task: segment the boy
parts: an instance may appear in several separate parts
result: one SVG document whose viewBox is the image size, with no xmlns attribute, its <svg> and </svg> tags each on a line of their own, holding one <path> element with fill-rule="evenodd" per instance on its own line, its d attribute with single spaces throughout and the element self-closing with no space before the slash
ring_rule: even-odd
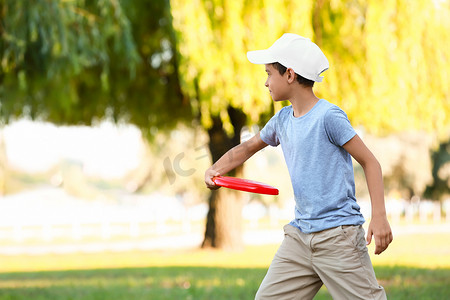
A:
<svg viewBox="0 0 450 300">
<path fill-rule="evenodd" d="M 209 189 L 218 189 L 212 178 L 226 173 L 243 163 L 255 153 L 268 145 L 277 146 L 281 144 L 293 187 L 295 199 L 295 219 L 284 227 L 285 236 L 256 295 L 256 299 L 312 299 L 324 283 L 334 299 L 387 299 L 384 290 L 377 282 L 366 246 L 375 237 L 375 254 L 381 254 L 393 240 L 392 233 L 386 216 L 381 168 L 377 160 L 354 131 L 345 113 L 338 107 L 316 97 L 312 89 L 314 82 L 322 81 L 320 74 L 329 68 L 328 61 L 318 46 L 307 39 L 295 34 L 285 34 L 268 49 L 248 52 L 247 57 L 251 63 L 264 64 L 268 77 L 265 83 L 274 101 L 289 100 L 291 104 L 277 112 L 260 132 L 249 140 L 231 149 L 205 172 L 205 183 Z M 351 155 L 363 167 L 368 185 L 372 207 L 372 216 L 366 239 L 362 225 L 364 220 L 356 200 Z"/>
</svg>

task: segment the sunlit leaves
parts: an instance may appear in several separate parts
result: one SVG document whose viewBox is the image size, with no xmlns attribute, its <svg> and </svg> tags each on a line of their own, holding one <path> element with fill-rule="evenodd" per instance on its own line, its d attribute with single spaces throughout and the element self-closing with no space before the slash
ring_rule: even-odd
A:
<svg viewBox="0 0 450 300">
<path fill-rule="evenodd" d="M 446 1 L 368 0 L 268 1 L 198 0 L 188 1 L 172 0 L 172 13 L 179 40 L 180 72 L 183 78 L 183 90 L 199 102 L 197 106 L 204 125 L 209 127 L 211 115 L 221 115 L 226 124 L 226 117 L 223 113 L 228 105 L 242 108 L 252 122 L 258 122 L 261 114 L 271 109 L 270 99 L 263 85 L 265 79 L 261 66 L 252 65 L 246 60 L 245 53 L 250 50 L 267 48 L 285 32 L 293 32 L 310 38 L 322 47 L 330 62 L 330 68 L 325 74 L 325 82 L 315 86 L 317 95 L 341 106 L 347 112 L 354 126 L 363 126 L 369 131 L 379 134 L 410 129 L 436 131 L 443 135 L 447 134 L 450 126 L 450 51 L 450 8 Z"/>
<path fill-rule="evenodd" d="M 226 126 L 230 126 L 225 111 L 229 105 L 241 108 L 250 118 L 251 122 L 260 122 L 261 115 L 272 109 L 271 100 L 264 86 L 265 75 L 263 66 L 255 66 L 247 61 L 246 52 L 252 50 L 267 48 L 286 31 L 302 32 L 306 34 L 312 34 L 312 28 L 310 22 L 312 1 L 304 1 L 301 7 L 289 1 L 284 1 L 282 6 L 276 1 L 236 1 L 230 0 L 220 1 L 198 0 L 190 1 L 172 0 L 172 9 L 174 26 L 178 33 L 179 52 L 181 61 L 179 69 L 183 80 L 183 89 L 188 93 L 190 97 L 199 102 L 197 106 L 202 119 L 202 124 L 206 127 L 211 126 L 211 116 L 220 116 Z"/>
<path fill-rule="evenodd" d="M 378 1 L 322 1 L 321 14 L 323 48 L 330 60 L 331 67 L 327 72 L 323 86 L 320 90 L 321 95 L 342 106 L 347 112 L 354 125 L 363 126 L 369 131 L 380 134 L 411 129 L 435 131 L 442 136 L 448 135 L 450 128 L 450 88 L 449 81 L 450 57 L 448 49 L 450 49 L 450 7 L 439 1 L 376 0 Z"/>
</svg>

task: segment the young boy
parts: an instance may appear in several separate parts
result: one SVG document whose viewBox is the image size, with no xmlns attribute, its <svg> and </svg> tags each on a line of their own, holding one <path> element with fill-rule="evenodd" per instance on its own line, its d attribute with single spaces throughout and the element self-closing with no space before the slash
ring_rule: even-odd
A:
<svg viewBox="0 0 450 300">
<path fill-rule="evenodd" d="M 284 227 L 285 236 L 256 295 L 256 299 L 312 299 L 324 283 L 334 299 L 386 299 L 385 291 L 377 282 L 366 246 L 375 237 L 375 254 L 381 254 L 393 240 L 392 233 L 386 216 L 381 168 L 377 160 L 354 131 L 345 113 L 338 107 L 315 96 L 312 89 L 314 82 L 322 81 L 320 74 L 329 68 L 328 61 L 318 46 L 309 40 L 295 34 L 285 34 L 268 49 L 248 52 L 247 57 L 251 63 L 264 64 L 268 77 L 265 83 L 274 101 L 289 100 L 292 105 L 285 107 L 275 114 L 262 130 L 251 139 L 231 149 L 205 172 L 205 183 L 209 189 L 218 189 L 212 178 L 226 173 L 243 163 L 255 153 L 268 145 L 275 146 L 281 145 L 293 187 L 295 199 L 295 219 Z M 368 185 L 372 207 L 372 215 L 366 238 L 361 225 L 365 222 L 355 198 L 354 179 L 351 156 L 363 167 Z"/>
</svg>

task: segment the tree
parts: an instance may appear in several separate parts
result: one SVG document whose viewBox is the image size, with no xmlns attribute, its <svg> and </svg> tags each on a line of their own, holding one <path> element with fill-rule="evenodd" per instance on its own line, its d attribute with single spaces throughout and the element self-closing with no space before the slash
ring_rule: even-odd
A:
<svg viewBox="0 0 450 300">
<path fill-rule="evenodd" d="M 90 123 L 93 117 L 101 117 L 104 113 L 106 104 L 99 101 L 92 104 L 80 97 L 80 86 L 89 84 L 93 79 L 103 92 L 108 89 L 108 79 L 111 55 L 124 56 L 121 64 L 127 68 L 130 76 L 135 72 L 138 59 L 135 45 L 131 35 L 129 22 L 117 1 L 99 1 L 86 4 L 73 1 L 18 1 L 2 0 L 0 11 L 2 15 L 1 38 L 1 70 L 0 77 L 2 102 L 0 119 L 6 123 L 12 118 L 24 115 L 60 123 L 70 124 L 79 122 Z"/>
<path fill-rule="evenodd" d="M 135 46 L 131 39 L 128 22 L 117 2 L 103 1 L 90 5 L 79 4 L 74 1 L 22 1 L 0 0 L 0 125 L 7 123 L 12 119 L 22 116 L 68 124 L 81 122 L 90 123 L 93 117 L 102 116 L 105 110 L 100 104 L 78 96 L 78 85 L 94 78 L 99 82 L 100 90 L 106 90 L 108 74 L 110 44 L 116 45 L 115 51 L 130 59 L 131 69 L 135 67 L 137 62 Z M 6 165 L 2 164 L 0 178 L 5 179 Z M 5 186 L 3 181 L 1 186 Z"/>
<path fill-rule="evenodd" d="M 181 109 L 170 113 L 165 109 L 167 104 L 188 105 L 182 97 L 179 87 L 172 44 L 174 39 L 168 1 L 147 2 L 104 0 L 91 2 L 47 0 L 23 1 L 1 0 L 0 10 L 2 14 L 1 39 L 1 68 L 0 78 L 2 102 L 0 120 L 7 123 L 11 118 L 25 115 L 37 119 L 41 119 L 60 124 L 89 124 L 93 121 L 106 117 L 134 124 L 148 133 L 160 126 L 170 128 L 181 119 L 188 118 L 190 109 Z M 150 112 L 157 109 L 158 114 Z"/>
<path fill-rule="evenodd" d="M 20 117 L 26 117 L 65 125 L 80 124 L 90 125 L 106 118 L 119 122 L 125 122 L 137 125 L 150 141 L 157 131 L 172 129 L 181 120 L 190 120 L 190 104 L 180 91 L 176 62 L 173 49 L 174 37 L 168 1 L 121 1 L 117 0 L 81 1 L 37 0 L 33 1 L 13 0 L 0 0 L 0 125 Z M 181 109 L 170 110 L 166 107 L 177 107 Z M 5 172 L 3 167 L 0 172 Z"/>
</svg>

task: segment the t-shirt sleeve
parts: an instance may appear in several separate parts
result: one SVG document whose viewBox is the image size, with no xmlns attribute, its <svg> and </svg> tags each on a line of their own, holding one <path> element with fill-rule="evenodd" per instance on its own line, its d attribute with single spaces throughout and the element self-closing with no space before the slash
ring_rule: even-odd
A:
<svg viewBox="0 0 450 300">
<path fill-rule="evenodd" d="M 325 115 L 324 123 L 327 135 L 330 142 L 338 146 L 342 146 L 346 143 L 356 135 L 356 133 L 354 129 L 351 125 L 349 120 L 345 112 L 336 106 L 329 109 Z"/>
<path fill-rule="evenodd" d="M 277 125 L 279 113 L 277 113 L 269 120 L 260 132 L 260 136 L 263 141 L 267 144 L 275 147 L 279 145 L 280 143 L 279 139 L 277 135 Z"/>
</svg>

